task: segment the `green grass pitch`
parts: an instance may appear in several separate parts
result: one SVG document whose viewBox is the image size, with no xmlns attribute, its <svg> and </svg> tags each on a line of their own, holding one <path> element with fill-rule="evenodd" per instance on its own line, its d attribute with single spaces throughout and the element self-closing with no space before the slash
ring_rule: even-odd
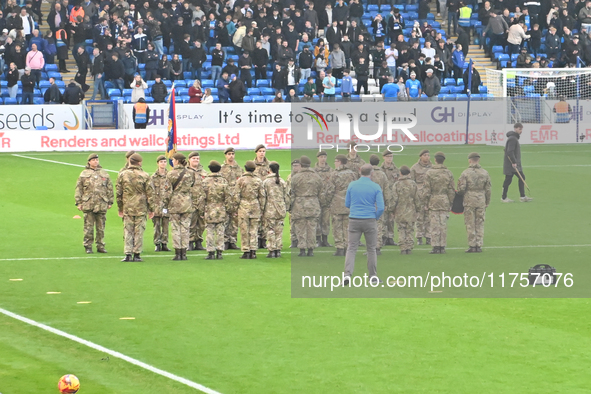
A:
<svg viewBox="0 0 591 394">
<path fill-rule="evenodd" d="M 223 261 L 204 261 L 204 252 L 189 252 L 189 261 L 173 262 L 171 253 L 153 253 L 151 222 L 147 225 L 144 247 L 145 263 L 121 263 L 123 244 L 122 223 L 114 208 L 108 214 L 106 234 L 107 255 L 86 255 L 82 246 L 82 222 L 74 205 L 74 187 L 81 168 L 1 154 L 0 189 L 0 308 L 64 331 L 223 393 L 590 393 L 591 381 L 589 374 L 591 340 L 590 305 L 587 298 L 535 299 L 501 298 L 440 298 L 425 291 L 422 298 L 386 298 L 308 299 L 291 297 L 291 263 L 286 226 L 283 259 L 265 259 L 262 251 L 257 260 L 238 260 L 239 253 L 227 253 Z M 457 261 L 488 269 L 518 260 L 527 266 L 545 262 L 558 267 L 563 261 L 589 261 L 591 220 L 591 145 L 522 146 L 524 169 L 535 200 L 531 203 L 501 204 L 502 147 L 474 146 L 430 147 L 432 153 L 440 149 L 447 154 L 447 164 L 457 180 L 471 151 L 482 152 L 481 165 L 490 171 L 493 183 L 492 203 L 487 212 L 484 253 L 477 256 L 463 254 L 467 240 L 462 217 L 452 215 L 449 224 L 447 256 L 429 256 L 427 246 L 416 248 L 414 255 L 401 257 L 396 247 L 388 247 L 379 260 L 380 268 L 419 264 L 429 257 L 440 258 L 442 266 Z M 56 393 L 59 376 L 72 372 L 81 379 L 81 394 L 108 394 L 195 393 L 194 389 L 79 344 L 0 314 L 0 394 Z M 84 165 L 88 153 L 22 153 L 27 157 Z M 280 162 L 284 179 L 289 172 L 289 162 L 300 152 L 268 151 L 267 157 Z M 102 168 L 118 170 L 124 165 L 123 153 L 101 153 Z M 420 147 L 413 147 L 394 157 L 397 166 L 415 164 Z M 144 170 L 154 172 L 157 153 L 144 153 Z M 321 252 L 333 273 L 338 273 L 343 261 Z M 222 152 L 202 152 L 202 164 L 224 158 Z M 240 164 L 255 156 L 251 151 L 236 154 Z M 518 201 L 516 178 L 508 196 Z M 358 273 L 364 273 L 364 263 L 358 263 Z"/>
</svg>

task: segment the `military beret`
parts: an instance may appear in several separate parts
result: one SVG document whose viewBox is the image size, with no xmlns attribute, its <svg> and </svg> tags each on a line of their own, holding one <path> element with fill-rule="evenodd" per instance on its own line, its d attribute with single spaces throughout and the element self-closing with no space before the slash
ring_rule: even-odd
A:
<svg viewBox="0 0 591 394">
<path fill-rule="evenodd" d="M 234 148 L 233 147 L 229 147 L 225 149 L 224 154 L 230 153 L 231 152 L 235 152 Z"/>
<path fill-rule="evenodd" d="M 342 154 L 340 154 L 335 157 L 335 160 L 339 160 L 340 161 L 344 164 L 346 164 L 348 160 L 346 156 Z"/>
<path fill-rule="evenodd" d="M 158 156 L 156 161 L 158 162 L 162 160 L 166 160 L 166 157 L 164 155 L 160 155 Z"/>
<path fill-rule="evenodd" d="M 319 151 L 316 155 L 316 157 L 325 156 L 327 156 L 327 153 L 324 151 Z"/>
<path fill-rule="evenodd" d="M 97 159 L 99 158 L 98 154 L 94 153 L 92 155 L 91 153 L 88 157 L 88 160 L 86 161 L 89 161 L 93 159 Z"/>
<path fill-rule="evenodd" d="M 256 152 L 257 152 L 261 149 L 266 149 L 265 145 L 264 144 L 260 144 L 256 146 L 255 151 Z"/>
<path fill-rule="evenodd" d="M 404 165 L 405 166 L 400 167 L 400 173 L 403 175 L 408 175 L 410 172 L 410 170 L 408 166 Z"/>
<path fill-rule="evenodd" d="M 480 155 L 478 153 L 474 152 L 473 152 L 468 155 L 468 159 L 479 158 L 480 158 Z"/>
<path fill-rule="evenodd" d="M 173 158 L 180 161 L 181 160 L 185 160 L 186 158 L 183 153 L 178 152 L 173 155 Z"/>
<path fill-rule="evenodd" d="M 430 150 L 424 149 L 420 151 L 419 156 L 420 157 L 425 154 L 430 152 L 428 151 Z"/>
<path fill-rule="evenodd" d="M 388 150 L 385 150 L 383 153 L 383 157 L 394 155 L 392 154 L 394 153 Z"/>
<path fill-rule="evenodd" d="M 435 153 L 435 157 L 439 157 L 437 156 L 445 158 L 445 154 L 443 152 L 439 151 Z"/>
<path fill-rule="evenodd" d="M 296 164 L 300 164 L 300 160 L 298 159 L 294 159 L 291 163 L 292 165 Z"/>
<path fill-rule="evenodd" d="M 221 167 L 221 165 L 218 161 L 214 160 L 212 160 L 211 162 L 210 160 L 209 167 L 213 167 L 217 166 Z"/>
<path fill-rule="evenodd" d="M 378 156 L 376 154 L 372 154 L 370 157 L 370 163 L 371 165 L 375 165 L 379 164 L 380 160 Z"/>
<path fill-rule="evenodd" d="M 126 154 L 126 158 L 129 159 L 134 153 L 135 155 L 135 151 L 133 150 L 129 151 Z"/>
<path fill-rule="evenodd" d="M 143 160 L 142 156 L 140 154 L 136 153 L 135 153 L 131 155 L 129 159 L 135 162 L 142 162 Z"/>
<path fill-rule="evenodd" d="M 306 156 L 301 156 L 300 161 L 301 165 L 304 166 L 310 166 L 311 164 L 311 160 Z"/>
<path fill-rule="evenodd" d="M 194 151 L 190 153 L 188 157 L 189 159 L 196 156 L 198 157 L 200 156 L 199 152 L 195 151 Z"/>
<path fill-rule="evenodd" d="M 250 161 L 246 161 L 245 165 L 245 169 L 254 171 L 255 168 L 256 170 L 256 163 L 255 165 L 254 161 L 248 160 Z"/>
</svg>

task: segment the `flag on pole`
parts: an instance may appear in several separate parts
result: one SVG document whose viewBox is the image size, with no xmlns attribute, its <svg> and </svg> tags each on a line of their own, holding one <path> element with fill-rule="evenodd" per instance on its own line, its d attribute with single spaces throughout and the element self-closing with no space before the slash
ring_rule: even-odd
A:
<svg viewBox="0 0 591 394">
<path fill-rule="evenodd" d="M 175 99 L 175 87 L 173 84 L 171 91 L 169 100 L 168 123 L 168 127 L 167 148 L 165 156 L 169 159 L 169 163 L 172 167 L 172 158 L 176 151 L 177 146 L 176 141 L 177 134 L 176 129 L 176 122 Z"/>
</svg>

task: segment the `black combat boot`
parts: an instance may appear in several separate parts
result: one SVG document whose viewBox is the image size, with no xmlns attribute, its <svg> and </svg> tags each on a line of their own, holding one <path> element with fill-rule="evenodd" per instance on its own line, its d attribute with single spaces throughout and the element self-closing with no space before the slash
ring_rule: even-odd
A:
<svg viewBox="0 0 591 394">
<path fill-rule="evenodd" d="M 258 239 L 258 244 L 257 249 L 262 249 L 264 248 L 263 244 L 263 240 L 260 236 Z"/>
<path fill-rule="evenodd" d="M 87 246 L 89 247 L 85 247 L 85 250 L 86 254 L 93 254 L 92 246 Z"/>
<path fill-rule="evenodd" d="M 256 254 L 256 250 L 251 250 L 250 253 L 250 259 L 255 259 L 257 258 Z"/>
<path fill-rule="evenodd" d="M 306 255 L 306 249 L 300 249 L 300 254 L 299 252 L 298 257 L 305 257 Z"/>
<path fill-rule="evenodd" d="M 241 257 L 240 255 L 240 259 L 250 259 L 250 252 L 248 251 L 246 253 L 245 251 Z"/>
<path fill-rule="evenodd" d="M 219 260 L 223 260 L 223 250 L 216 250 L 216 259 Z"/>
<path fill-rule="evenodd" d="M 132 255 L 130 254 L 126 254 L 125 258 L 120 261 L 125 262 L 132 262 L 133 260 Z"/>
<path fill-rule="evenodd" d="M 333 256 L 345 256 L 344 249 L 338 248 L 337 247 L 335 254 L 334 252 Z"/>
<path fill-rule="evenodd" d="M 195 250 L 195 245 L 194 247 L 195 242 L 194 241 L 190 241 L 188 245 L 188 250 L 191 251 Z"/>
<path fill-rule="evenodd" d="M 155 247 L 155 252 L 161 252 L 162 250 L 161 244 L 156 244 Z"/>
<path fill-rule="evenodd" d="M 311 248 L 309 248 L 307 252 L 307 256 L 309 257 L 313 257 L 314 256 L 313 249 Z"/>
<path fill-rule="evenodd" d="M 469 249 L 466 250 L 465 253 L 476 253 L 476 247 L 474 247 L 470 246 Z"/>
<path fill-rule="evenodd" d="M 295 240 L 292 240 L 290 247 L 291 248 L 296 248 L 298 247 L 298 243 L 297 239 L 293 239 Z"/>
<path fill-rule="evenodd" d="M 230 243 L 228 242 L 224 242 L 224 250 L 228 250 L 229 248 Z"/>
<path fill-rule="evenodd" d="M 205 249 L 202 244 L 202 240 L 197 240 L 195 243 L 195 250 L 205 250 Z"/>
<path fill-rule="evenodd" d="M 330 245 L 327 238 L 329 237 L 327 235 L 323 235 L 322 238 L 322 246 L 325 247 L 332 247 L 331 243 Z"/>
<path fill-rule="evenodd" d="M 476 249 L 475 253 L 481 253 L 483 252 L 480 246 L 477 246 Z"/>
<path fill-rule="evenodd" d="M 229 249 L 232 250 L 237 250 L 240 248 L 234 243 L 229 243 Z"/>
<path fill-rule="evenodd" d="M 267 258 L 275 258 L 275 251 L 269 251 L 266 257 Z"/>
<path fill-rule="evenodd" d="M 168 244 L 165 243 L 161 244 L 161 250 L 164 251 L 171 251 L 167 246 L 167 245 Z"/>
<path fill-rule="evenodd" d="M 107 253 L 106 248 L 105 250 L 104 246 L 97 246 L 97 252 L 100 253 Z"/>
<path fill-rule="evenodd" d="M 182 260 L 182 254 L 181 249 L 176 249 L 175 247 L 175 255 L 172 259 L 173 261 L 177 261 Z"/>
<path fill-rule="evenodd" d="M 316 239 L 316 247 L 321 247 L 322 245 L 322 238 L 321 236 L 317 236 Z"/>
<path fill-rule="evenodd" d="M 376 248 L 376 255 L 382 255 L 381 248 Z"/>
<path fill-rule="evenodd" d="M 425 240 L 425 244 L 427 245 L 431 245 L 431 238 L 426 237 Z"/>
<path fill-rule="evenodd" d="M 187 249 L 185 248 L 186 249 L 181 249 L 181 260 L 187 260 Z"/>
<path fill-rule="evenodd" d="M 439 247 L 439 253 L 442 254 L 446 254 L 445 247 Z"/>
<path fill-rule="evenodd" d="M 431 251 L 428 253 L 433 254 L 439 254 L 440 252 L 439 247 L 433 247 Z"/>
<path fill-rule="evenodd" d="M 136 262 L 143 262 L 143 261 L 140 256 L 140 253 L 134 253 L 134 256 L 133 261 Z"/>
<path fill-rule="evenodd" d="M 278 250 L 273 251 L 275 252 L 275 257 L 277 258 L 281 258 L 282 256 L 281 257 L 281 252 L 282 251 Z"/>
<path fill-rule="evenodd" d="M 385 245 L 390 246 L 398 246 L 398 244 L 392 239 L 394 238 L 387 238 Z"/>
<path fill-rule="evenodd" d="M 215 258 L 215 252 L 208 252 L 208 255 L 203 259 L 208 260 L 214 260 Z"/>
<path fill-rule="evenodd" d="M 423 245 L 423 242 L 422 237 L 417 237 L 417 245 Z"/>
</svg>

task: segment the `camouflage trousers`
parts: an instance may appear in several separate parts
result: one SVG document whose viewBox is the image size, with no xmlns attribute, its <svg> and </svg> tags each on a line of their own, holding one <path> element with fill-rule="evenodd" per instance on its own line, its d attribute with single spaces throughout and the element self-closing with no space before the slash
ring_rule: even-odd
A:
<svg viewBox="0 0 591 394">
<path fill-rule="evenodd" d="M 485 208 L 464 207 L 464 220 L 466 227 L 468 239 L 468 245 L 471 247 L 482 247 L 483 245 L 484 228 L 485 214 Z"/>
<path fill-rule="evenodd" d="M 328 236 L 330 233 L 330 217 L 331 215 L 330 210 L 327 206 L 327 208 L 322 208 L 321 210 L 321 214 L 318 220 L 317 228 L 316 233 L 317 236 L 323 236 L 321 235 Z"/>
<path fill-rule="evenodd" d="M 442 211 L 430 210 L 429 213 L 430 220 L 431 244 L 433 246 L 441 247 L 445 247 L 447 242 L 447 222 L 449 218 L 449 211 Z"/>
<path fill-rule="evenodd" d="M 222 251 L 224 250 L 224 238 L 225 228 L 226 226 L 224 221 L 219 223 L 207 223 L 206 226 L 207 233 L 206 238 L 206 250 L 209 252 L 213 252 L 217 250 Z"/>
<path fill-rule="evenodd" d="M 238 222 L 238 217 L 230 213 L 229 215 L 228 213 L 228 220 L 226 221 L 225 230 L 225 242 L 235 243 L 237 242 Z"/>
<path fill-rule="evenodd" d="M 124 254 L 141 254 L 143 247 L 143 238 L 146 225 L 146 216 L 134 216 L 124 215 L 123 222 L 124 220 Z"/>
<path fill-rule="evenodd" d="M 416 226 L 416 238 L 423 237 L 432 238 L 431 234 L 430 223 L 430 217 L 428 209 L 421 209 L 418 213 L 417 217 Z"/>
<path fill-rule="evenodd" d="M 294 220 L 294 226 L 295 232 L 298 242 L 298 249 L 312 249 L 316 247 L 316 230 L 318 219 L 317 217 L 310 217 L 308 218 L 302 218 Z"/>
<path fill-rule="evenodd" d="M 401 222 L 397 222 L 398 232 L 398 243 L 401 250 L 412 250 L 414 247 L 414 241 L 413 236 L 414 232 L 415 224 L 414 222 L 407 223 Z"/>
<path fill-rule="evenodd" d="M 386 218 L 383 214 L 377 222 L 378 235 L 376 248 L 381 249 L 384 245 L 383 238 L 384 236 L 387 232 L 387 227 Z"/>
<path fill-rule="evenodd" d="M 180 214 L 170 214 L 170 218 L 172 230 L 172 234 L 173 246 L 176 249 L 187 249 L 188 247 L 190 235 L 190 225 L 191 221 L 192 213 L 182 213 Z"/>
<path fill-rule="evenodd" d="M 169 226 L 170 218 L 162 216 L 154 216 L 152 220 L 154 227 L 154 245 L 164 244 L 168 244 L 169 232 Z"/>
<path fill-rule="evenodd" d="M 284 226 L 284 219 L 264 219 L 263 223 L 266 231 L 267 247 L 268 251 L 281 250 L 283 246 L 282 241 L 283 232 Z"/>
<path fill-rule="evenodd" d="M 395 229 L 395 218 L 393 213 L 389 213 L 387 212 L 385 213 L 386 217 L 387 229 L 387 233 L 383 236 L 394 239 Z"/>
<path fill-rule="evenodd" d="M 241 240 L 241 251 L 243 252 L 252 251 L 250 250 L 256 251 L 258 248 L 258 233 L 260 226 L 260 219 L 256 218 L 239 217 L 238 220 L 240 230 Z"/>
<path fill-rule="evenodd" d="M 348 225 L 349 219 L 348 214 L 332 214 L 332 225 L 334 242 L 337 249 L 346 249 L 348 242 Z"/>
<path fill-rule="evenodd" d="M 290 239 L 293 245 L 294 241 L 297 241 L 297 238 L 294 226 L 294 222 L 292 218 L 291 217 L 291 213 L 289 218 L 290 232 Z"/>
<path fill-rule="evenodd" d="M 194 211 L 191 216 L 190 229 L 190 241 L 203 241 L 203 234 L 205 230 L 205 221 L 201 216 L 202 212 Z"/>
<path fill-rule="evenodd" d="M 94 231 L 96 227 L 96 245 L 101 247 L 105 247 L 104 239 L 104 235 L 106 220 L 106 212 L 99 213 L 89 212 L 84 212 L 84 238 L 83 243 L 84 247 L 91 247 L 93 243 L 94 239 Z"/>
</svg>

